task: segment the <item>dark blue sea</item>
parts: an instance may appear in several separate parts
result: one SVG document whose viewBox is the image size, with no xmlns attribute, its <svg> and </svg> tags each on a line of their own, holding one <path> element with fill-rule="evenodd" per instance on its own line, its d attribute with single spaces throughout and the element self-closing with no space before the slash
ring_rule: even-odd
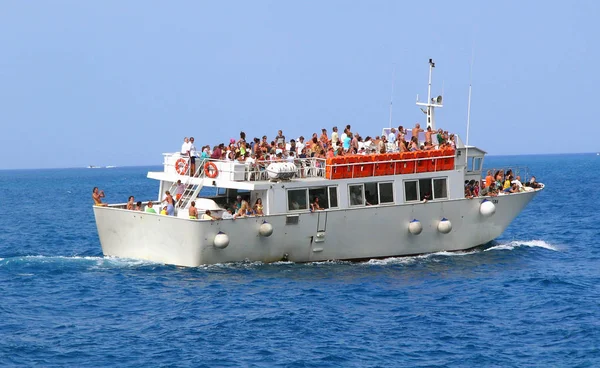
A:
<svg viewBox="0 0 600 368">
<path fill-rule="evenodd" d="M 600 367 L 600 227 L 598 219 L 600 156 L 585 154 L 487 157 L 485 167 L 526 166 L 547 187 L 496 241 L 469 252 L 374 260 L 362 263 L 328 262 L 305 264 L 281 263 L 272 264 L 242 263 L 186 268 L 102 256 L 91 206 L 91 187 L 105 189 L 107 202 L 125 202 L 130 194 L 141 200 L 157 198 L 158 184 L 146 178 L 148 167 L 101 169 L 68 169 L 0 171 L 0 361 L 0 366 L 85 367 L 150 367 L 157 366 L 194 367 Z"/>
</svg>

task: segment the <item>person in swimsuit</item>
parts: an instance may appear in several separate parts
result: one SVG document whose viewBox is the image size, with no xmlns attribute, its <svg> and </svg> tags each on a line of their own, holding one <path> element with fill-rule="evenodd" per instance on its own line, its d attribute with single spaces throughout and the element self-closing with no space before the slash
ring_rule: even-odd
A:
<svg viewBox="0 0 600 368">
<path fill-rule="evenodd" d="M 263 208 L 262 199 L 260 198 L 258 198 L 254 206 L 254 210 L 257 216 L 262 216 L 264 215 Z"/>
<path fill-rule="evenodd" d="M 107 204 L 103 203 L 102 204 L 101 198 L 104 198 L 105 196 L 104 192 L 103 190 L 99 190 L 98 187 L 94 187 L 92 196 L 94 203 L 95 206 L 107 206 Z"/>
<path fill-rule="evenodd" d="M 140 201 L 139 200 L 136 204 L 135 211 L 142 211 L 142 202 Z"/>
<path fill-rule="evenodd" d="M 192 200 L 191 205 L 188 211 L 189 211 L 189 218 L 192 219 L 197 219 L 198 217 L 198 212 L 196 208 L 195 207 L 195 201 L 193 201 Z"/>
<path fill-rule="evenodd" d="M 134 210 L 134 196 L 130 196 L 128 199 L 127 205 L 126 208 L 128 210 Z"/>
<path fill-rule="evenodd" d="M 167 203 L 167 214 L 170 216 L 174 216 L 174 200 L 172 196 L 169 191 L 166 191 L 165 194 L 165 199 L 162 201 Z"/>
<path fill-rule="evenodd" d="M 323 210 L 323 209 L 319 204 L 319 197 L 315 197 L 313 203 L 312 202 L 311 207 L 312 211 Z"/>
</svg>

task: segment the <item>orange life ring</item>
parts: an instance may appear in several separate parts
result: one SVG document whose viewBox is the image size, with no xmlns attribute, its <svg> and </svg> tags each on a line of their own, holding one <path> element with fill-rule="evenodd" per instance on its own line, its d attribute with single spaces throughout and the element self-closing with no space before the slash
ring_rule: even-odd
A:
<svg viewBox="0 0 600 368">
<path fill-rule="evenodd" d="M 188 169 L 188 160 L 183 158 L 179 158 L 176 162 L 175 166 L 177 173 L 181 175 L 185 175 L 187 173 Z"/>
<path fill-rule="evenodd" d="M 215 178 L 217 177 L 219 173 L 216 165 L 212 162 L 206 162 L 204 166 L 204 170 L 207 177 L 211 178 Z"/>
</svg>

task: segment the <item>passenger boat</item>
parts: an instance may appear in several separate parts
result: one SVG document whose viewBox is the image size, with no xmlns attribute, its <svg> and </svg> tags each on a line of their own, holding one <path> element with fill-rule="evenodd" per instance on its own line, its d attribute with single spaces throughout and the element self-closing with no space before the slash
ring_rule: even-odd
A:
<svg viewBox="0 0 600 368">
<path fill-rule="evenodd" d="M 486 152 L 474 146 L 465 146 L 457 136 L 455 149 L 364 155 L 341 156 L 328 159 L 303 159 L 292 162 L 260 162 L 250 165 L 231 161 L 209 160 L 196 164 L 196 173 L 190 173 L 188 158 L 176 153 L 164 154 L 163 171 L 148 173 L 148 178 L 159 181 L 159 203 L 165 191 L 175 192 L 176 182 L 180 179 L 186 190 L 175 208 L 176 216 L 169 216 L 126 210 L 125 203 L 93 207 L 103 255 L 146 260 L 160 263 L 194 267 L 199 265 L 243 261 L 275 262 L 280 261 L 307 262 L 331 260 L 359 260 L 413 255 L 443 251 L 462 251 L 487 243 L 500 235 L 512 221 L 543 187 L 492 197 L 465 198 L 465 181 L 482 179 L 482 170 Z M 222 213 L 224 203 L 235 201 L 238 195 L 246 196 L 250 204 L 261 198 L 264 206 L 264 216 L 253 216 L 227 220 L 204 220 L 190 219 L 187 211 L 194 200 L 199 213 L 208 208 L 216 214 Z M 426 108 L 427 125 L 435 129 L 434 109 L 442 107 L 441 98 L 431 99 L 431 79 L 433 64 L 430 59 L 428 101 L 416 103 Z M 309 203 L 317 196 L 324 210 L 312 211 Z"/>
</svg>

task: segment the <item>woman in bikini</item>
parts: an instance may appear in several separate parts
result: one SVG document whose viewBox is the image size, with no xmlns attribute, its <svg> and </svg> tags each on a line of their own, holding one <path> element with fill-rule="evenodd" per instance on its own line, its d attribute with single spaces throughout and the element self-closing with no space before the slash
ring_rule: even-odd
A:
<svg viewBox="0 0 600 368">
<path fill-rule="evenodd" d="M 129 210 L 135 210 L 134 197 L 135 196 L 130 196 L 128 199 L 127 205 L 126 209 Z"/>
<path fill-rule="evenodd" d="M 262 216 L 264 215 L 263 208 L 262 199 L 260 198 L 258 198 L 254 206 L 254 210 L 257 216 Z"/>
</svg>

